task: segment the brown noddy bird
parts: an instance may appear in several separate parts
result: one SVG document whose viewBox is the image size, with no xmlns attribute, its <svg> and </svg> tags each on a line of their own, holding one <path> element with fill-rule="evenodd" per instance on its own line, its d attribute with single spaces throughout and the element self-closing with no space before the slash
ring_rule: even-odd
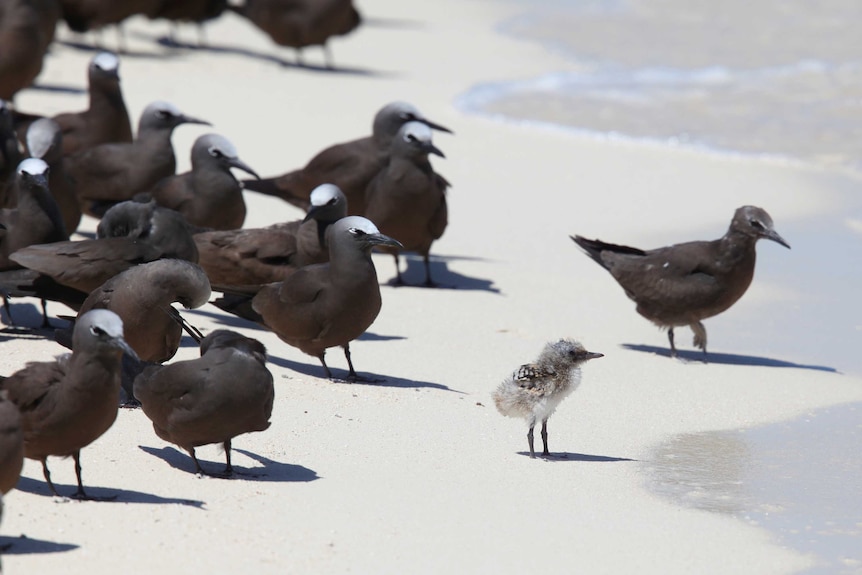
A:
<svg viewBox="0 0 862 575">
<path fill-rule="evenodd" d="M 70 235 L 75 232 L 80 222 L 81 213 L 76 194 L 74 182 L 66 173 L 63 155 L 63 135 L 60 126 L 55 120 L 48 118 L 41 118 L 29 125 L 26 135 L 27 148 L 32 157 L 41 159 L 49 165 L 49 189 L 59 208 L 66 232 Z"/>
<path fill-rule="evenodd" d="M 24 437 L 21 425 L 21 415 L 18 408 L 8 397 L 8 392 L 0 389 L 0 494 L 5 494 L 16 486 L 23 466 L 24 454 Z"/>
<path fill-rule="evenodd" d="M 326 241 L 326 231 L 331 224 L 347 215 L 347 202 L 341 190 L 333 184 L 321 184 L 311 194 L 311 208 L 304 219 L 275 225 L 264 228 L 206 232 L 195 234 L 194 238 L 200 255 L 199 263 L 213 284 L 226 286 L 249 285 L 260 285 L 284 280 L 291 273 L 302 266 L 329 261 L 329 253 Z"/>
<path fill-rule="evenodd" d="M 176 301 L 188 310 L 205 305 L 211 295 L 210 284 L 204 271 L 196 264 L 180 259 L 160 259 L 152 262 L 136 265 L 118 274 L 90 293 L 79 310 L 79 317 L 92 309 L 109 309 L 118 315 L 126 326 L 124 339 L 142 361 L 162 363 L 173 357 L 178 349 L 182 333 L 181 326 L 172 317 L 178 312 L 170 305 Z"/>
<path fill-rule="evenodd" d="M 543 442 L 543 456 L 549 456 L 548 443 L 547 422 L 560 403 L 580 385 L 581 375 L 580 366 L 588 360 L 603 357 L 602 353 L 588 352 L 580 343 L 567 338 L 546 345 L 536 362 L 523 365 L 508 378 L 500 384 L 493 394 L 493 399 L 498 410 L 502 415 L 525 418 L 529 426 L 527 438 L 531 458 L 535 458 L 533 430 L 538 421 L 542 423 L 541 434 Z"/>
<path fill-rule="evenodd" d="M 0 290 L 10 295 L 41 297 L 62 302 L 78 310 L 88 295 L 112 277 L 135 265 L 165 258 L 174 258 L 197 262 L 198 253 L 187 224 L 182 216 L 172 210 L 145 204 L 136 204 L 131 211 L 126 209 L 128 202 L 112 208 L 105 216 L 113 216 L 114 209 L 122 214 L 141 211 L 151 214 L 149 218 L 123 222 L 110 218 L 116 224 L 110 231 L 117 234 L 125 224 L 127 235 L 106 237 L 89 240 L 59 242 L 28 247 L 13 253 L 10 260 L 28 269 L 0 273 Z"/>
<path fill-rule="evenodd" d="M 149 196 L 160 205 L 180 212 L 191 225 L 218 230 L 234 230 L 242 227 L 246 214 L 246 208 L 241 185 L 231 173 L 231 168 L 236 168 L 258 178 L 257 173 L 240 159 L 233 144 L 225 138 L 216 134 L 206 134 L 196 139 L 191 152 L 191 171 L 162 179 L 147 193 L 140 196 Z"/>
<path fill-rule="evenodd" d="M 47 464 L 47 456 L 74 457 L 78 488 L 73 498 L 90 499 L 84 490 L 81 477 L 80 451 L 107 431 L 116 419 L 119 399 L 121 358 L 124 352 L 134 357 L 134 351 L 124 342 L 122 320 L 110 310 L 93 310 L 76 321 L 73 339 L 73 353 L 62 356 L 53 362 L 32 362 L 0 383 L 21 412 L 24 437 L 24 451 L 27 458 L 41 461 L 46 482 L 54 496 L 59 495 L 51 480 Z"/>
<path fill-rule="evenodd" d="M 54 37 L 56 23 L 61 14 L 57 0 L 4 0 L 0 5 L 0 99 L 11 100 L 18 91 L 31 85 L 42 69 L 44 56 Z"/>
<path fill-rule="evenodd" d="M 284 281 L 262 286 L 253 297 L 246 296 L 255 315 L 243 316 L 268 326 L 283 341 L 320 360 L 328 378 L 333 378 L 324 358 L 326 348 L 342 346 L 349 366 L 349 380 L 358 379 L 351 360 L 349 343 L 361 335 L 375 320 L 381 308 L 381 297 L 375 268 L 371 256 L 372 249 L 378 246 L 402 247 L 397 241 L 380 233 L 371 221 L 359 216 L 348 216 L 332 224 L 328 230 L 329 262 L 306 266 L 289 275 Z M 223 303 L 216 300 L 215 305 Z"/>
<path fill-rule="evenodd" d="M 109 206 L 130 199 L 138 193 L 147 191 L 162 179 L 174 174 L 176 170 L 176 160 L 171 142 L 171 135 L 177 126 L 187 123 L 209 125 L 207 122 L 185 115 L 174 106 L 166 102 L 154 102 L 147 106 L 140 118 L 137 136 L 133 143 L 116 143 L 102 144 L 67 157 L 67 171 L 76 182 L 77 193 L 83 212 L 100 217 Z"/>
<path fill-rule="evenodd" d="M 0 246 L 0 271 L 20 267 L 18 263 L 11 260 L 10 255 L 19 249 L 35 244 L 60 241 L 68 238 L 58 207 L 48 188 L 49 167 L 43 160 L 32 158 L 22 161 L 18 168 L 18 174 L 15 184 L 17 195 L 16 208 L 0 210 L 0 222 L 6 227 L 6 234 Z"/>
<path fill-rule="evenodd" d="M 169 20 L 172 24 L 170 36 L 171 42 L 175 44 L 174 28 L 177 22 L 190 22 L 198 25 L 199 37 L 199 46 L 205 46 L 203 30 L 204 23 L 219 17 L 227 7 L 227 0 L 162 0 L 146 14 L 148 18 Z"/>
<path fill-rule="evenodd" d="M 163 0 L 60 0 L 62 11 L 62 18 L 73 32 L 83 33 L 92 30 L 97 30 L 110 25 L 119 25 L 129 17 L 139 14 L 145 14 L 160 4 Z"/>
<path fill-rule="evenodd" d="M 609 271 L 637 306 L 638 313 L 662 328 L 667 328 L 672 357 L 677 356 L 674 341 L 674 327 L 688 325 L 694 333 L 694 344 L 706 354 L 707 334 L 701 320 L 714 316 L 728 309 L 744 294 L 753 279 L 756 257 L 756 242 L 763 237 L 790 248 L 789 244 L 773 229 L 773 222 L 766 210 L 753 206 L 744 206 L 737 209 L 725 235 L 717 240 L 688 242 L 646 251 L 626 246 L 622 246 L 576 236 L 570 236 L 592 259 Z"/>
<path fill-rule="evenodd" d="M 129 143 L 133 141 L 132 127 L 121 89 L 119 73 L 119 58 L 111 52 L 100 52 L 92 58 L 88 67 L 89 97 L 89 108 L 79 113 L 64 113 L 54 117 L 63 130 L 63 155 L 71 155 L 107 143 Z"/>
<path fill-rule="evenodd" d="M 325 52 L 327 66 L 332 68 L 332 58 L 327 45 L 328 38 L 349 34 L 361 24 L 361 16 L 354 6 L 352 0 L 245 0 L 242 5 L 228 7 L 246 18 L 270 37 L 277 44 L 297 49 L 297 63 L 302 66 L 301 49 L 308 46 L 321 45 Z"/>
<path fill-rule="evenodd" d="M 266 430 L 269 426 L 274 400 L 273 376 L 266 367 L 266 350 L 260 342 L 232 331 L 219 329 L 209 334 L 200 342 L 201 358 L 177 362 L 169 365 L 148 367 L 134 381 L 134 394 L 141 402 L 144 413 L 152 420 L 155 432 L 160 438 L 184 448 L 193 459 L 197 473 L 205 474 L 195 455 L 195 448 L 202 445 L 217 443 L 223 444 L 226 458 L 225 475 L 232 474 L 231 442 L 234 437 L 246 433 Z"/>
<path fill-rule="evenodd" d="M 405 250 L 418 252 L 423 258 L 425 270 L 425 286 L 435 286 L 430 273 L 429 252 L 432 243 L 441 237 L 448 223 L 446 191 L 450 183 L 435 172 L 429 161 L 429 154 L 445 157 L 432 141 L 432 130 L 425 124 L 418 122 L 409 122 L 402 126 L 391 145 L 389 160 L 369 185 L 366 194 L 367 205 L 364 215 L 376 223 L 382 232 L 396 239 L 403 245 Z M 403 285 L 399 263 L 399 250 L 383 248 L 394 255 L 396 267 L 396 285 Z"/>
<path fill-rule="evenodd" d="M 319 153 L 303 168 L 270 179 L 242 181 L 246 189 L 278 197 L 303 209 L 308 209 L 311 191 L 320 184 L 329 183 L 337 185 L 347 197 L 350 215 L 362 215 L 366 209 L 365 192 L 371 180 L 376 176 L 387 160 L 391 143 L 402 125 L 410 121 L 419 121 L 434 129 L 451 133 L 448 129 L 425 118 L 414 105 L 404 102 L 392 102 L 379 110 L 374 118 L 372 135 L 329 147 Z"/>
</svg>

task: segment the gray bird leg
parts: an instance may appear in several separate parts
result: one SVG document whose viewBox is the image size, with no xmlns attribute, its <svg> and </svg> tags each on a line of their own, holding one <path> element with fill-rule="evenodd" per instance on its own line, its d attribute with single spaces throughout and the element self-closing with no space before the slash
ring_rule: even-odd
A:
<svg viewBox="0 0 862 575">
<path fill-rule="evenodd" d="M 396 277 L 393 283 L 398 286 L 405 285 L 400 271 L 400 261 L 399 254 L 396 252 L 393 256 L 395 260 L 396 273 Z"/>
<path fill-rule="evenodd" d="M 543 456 L 549 456 L 550 454 L 548 448 L 547 418 L 542 423 L 541 433 L 541 437 L 543 442 Z"/>
<path fill-rule="evenodd" d="M 528 432 L 527 436 L 530 454 L 530 458 L 535 458 L 534 445 L 534 425 L 531 425 Z"/>
<path fill-rule="evenodd" d="M 358 379 L 358 377 L 355 371 L 352 363 L 351 356 L 349 349 L 349 343 L 343 346 L 345 357 L 349 365 L 349 369 L 348 380 L 352 381 Z"/>
<path fill-rule="evenodd" d="M 11 325 L 15 326 L 15 323 L 11 313 L 11 308 L 10 301 L 8 296 L 4 295 L 3 298 L 3 307 L 9 319 Z"/>
<path fill-rule="evenodd" d="M 196 456 L 194 447 L 187 449 L 187 450 L 194 462 L 195 463 L 196 473 L 203 475 L 206 475 L 205 471 L 202 468 Z"/>
<path fill-rule="evenodd" d="M 319 355 L 318 358 L 322 365 L 325 371 L 326 376 L 328 379 L 332 379 L 332 375 L 330 370 L 327 365 L 324 358 L 325 352 Z"/>
<path fill-rule="evenodd" d="M 41 461 L 43 469 L 43 475 L 50 490 L 53 495 L 59 497 L 59 493 L 57 491 L 50 478 L 50 472 L 47 465 L 47 458 L 42 458 Z"/>
<path fill-rule="evenodd" d="M 116 495 L 112 496 L 102 497 L 88 496 L 84 490 L 82 482 L 82 474 L 81 476 L 82 468 L 80 462 L 80 450 L 77 450 L 73 455 L 78 488 L 73 497 L 74 498 L 79 500 L 100 501 L 110 501 L 116 499 Z"/>
<path fill-rule="evenodd" d="M 49 320 L 47 309 L 47 300 L 43 298 L 41 301 L 42 312 L 43 314 L 42 328 L 50 328 L 52 327 Z"/>
<path fill-rule="evenodd" d="M 233 468 L 231 462 L 231 440 L 229 439 L 222 443 L 225 451 L 226 459 L 226 467 L 224 471 L 224 475 L 231 475 L 233 472 Z"/>
<path fill-rule="evenodd" d="M 703 350 L 705 357 L 707 354 L 706 346 L 707 344 L 707 336 L 705 326 L 700 322 L 698 321 L 690 324 L 690 327 L 694 333 L 693 344 L 694 346 Z"/>
<path fill-rule="evenodd" d="M 673 327 L 668 328 L 668 337 L 670 345 L 671 350 L 670 355 L 673 358 L 677 357 L 677 352 L 674 343 L 674 334 Z"/>
</svg>

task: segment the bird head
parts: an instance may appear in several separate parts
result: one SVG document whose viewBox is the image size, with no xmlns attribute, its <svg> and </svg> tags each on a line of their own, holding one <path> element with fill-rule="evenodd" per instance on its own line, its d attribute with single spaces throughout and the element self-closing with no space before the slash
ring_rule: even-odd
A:
<svg viewBox="0 0 862 575">
<path fill-rule="evenodd" d="M 85 313 L 76 320 L 73 335 L 73 351 L 81 349 L 95 350 L 99 353 L 114 350 L 125 353 L 134 359 L 138 360 L 137 354 L 126 342 L 123 337 L 123 323 L 121 318 L 112 311 L 104 309 L 94 309 Z"/>
<path fill-rule="evenodd" d="M 310 202 L 311 206 L 303 221 L 304 222 L 314 219 L 319 221 L 330 222 L 343 218 L 347 215 L 347 200 L 343 192 L 338 186 L 329 183 L 325 183 L 316 187 L 310 194 Z"/>
<path fill-rule="evenodd" d="M 191 156 L 192 168 L 202 165 L 206 162 L 214 162 L 227 172 L 232 168 L 237 168 L 251 175 L 257 179 L 260 179 L 259 175 L 239 158 L 235 147 L 230 141 L 218 134 L 206 134 L 198 137 L 193 146 Z"/>
<path fill-rule="evenodd" d="M 756 239 L 768 239 L 778 243 L 789 249 L 790 245 L 774 230 L 772 219 L 764 209 L 754 206 L 744 206 L 737 209 L 731 224 L 731 230 L 735 231 Z"/>
</svg>

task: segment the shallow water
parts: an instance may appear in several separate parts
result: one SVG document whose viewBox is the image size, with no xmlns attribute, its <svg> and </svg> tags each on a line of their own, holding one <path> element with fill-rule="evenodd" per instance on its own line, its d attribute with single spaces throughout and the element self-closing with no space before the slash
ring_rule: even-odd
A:
<svg viewBox="0 0 862 575">
<path fill-rule="evenodd" d="M 584 131 L 765 156 L 783 157 L 862 172 L 862 48 L 857 25 L 862 19 L 862 3 L 854 0 L 761 0 L 754 3 L 743 0 L 552 0 L 525 4 L 524 14 L 501 25 L 501 32 L 542 43 L 569 60 L 570 69 L 537 78 L 503 79 L 498 83 L 476 86 L 458 102 L 467 111 L 516 119 L 561 125 Z"/>
<path fill-rule="evenodd" d="M 813 555 L 816 563 L 806 574 L 857 574 L 862 572 L 862 454 L 862 404 L 851 404 L 812 412 L 798 419 L 748 430 L 713 432 L 681 435 L 658 447 L 648 462 L 644 463 L 650 489 L 660 495 L 694 508 L 732 515 L 742 520 L 767 528 L 778 535 L 781 543 Z"/>
</svg>

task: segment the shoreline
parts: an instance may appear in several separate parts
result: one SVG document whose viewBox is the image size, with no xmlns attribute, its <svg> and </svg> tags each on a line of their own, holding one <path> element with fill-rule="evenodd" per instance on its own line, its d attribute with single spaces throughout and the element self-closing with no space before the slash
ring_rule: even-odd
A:
<svg viewBox="0 0 862 575">
<path fill-rule="evenodd" d="M 567 234 L 580 233 L 637 245 L 721 235 L 735 207 L 751 202 L 768 206 L 778 225 L 836 211 L 835 201 L 857 183 L 831 174 L 586 138 L 499 123 L 466 114 L 455 106 L 457 96 L 478 83 L 553 69 L 560 61 L 536 46 L 499 35 L 494 25 L 514 10 L 510 5 L 481 1 L 408 6 L 391 0 L 370 0 L 359 5 L 365 14 L 407 24 L 396 27 L 367 27 L 333 45 L 336 65 L 375 72 L 332 74 L 277 66 L 265 59 L 218 51 L 124 58 L 120 70 L 132 115 L 152 99 L 167 99 L 188 113 L 208 120 L 236 145 L 240 156 L 264 178 L 304 164 L 319 148 L 368 133 L 372 114 L 385 102 L 403 98 L 457 134 L 434 136 L 447 158 L 432 163 L 450 182 L 450 226 L 431 252 L 438 279 L 458 289 L 381 288 L 384 308 L 367 335 L 350 347 L 358 372 L 386 378 L 385 384 L 335 384 L 323 379 L 317 362 L 262 330 L 226 318 L 210 305 L 187 314 L 203 331 L 230 326 L 265 343 L 277 385 L 272 429 L 236 438 L 234 464 L 240 471 L 267 475 L 226 481 L 193 476 L 189 457 L 156 437 L 142 412 L 122 410 L 113 428 L 83 452 L 84 484 L 96 495 L 119 493 L 118 503 L 57 503 L 47 496 L 38 462 L 26 461 L 21 488 L 4 498 L 3 541 L 24 547 L 2 557 L 7 571 L 82 573 L 203 570 L 398 573 L 562 571 L 672 573 L 788 573 L 813 565 L 810 558 L 779 543 L 766 530 L 669 503 L 648 492 L 635 461 L 647 459 L 655 445 L 680 433 L 743 428 L 789 419 L 812 409 L 862 400 L 860 377 L 813 370 L 679 361 L 621 346 L 630 343 L 664 349 L 667 337 L 640 316 L 608 276 L 571 244 Z M 583 384 L 550 421 L 551 450 L 568 456 L 553 462 L 532 461 L 522 455 L 526 447 L 523 424 L 496 414 L 489 395 L 506 373 L 536 356 L 546 340 L 572 336 L 606 357 L 585 367 Z M 789 286 L 766 282 L 779 259 L 796 255 L 763 249 L 753 286 L 736 307 L 707 322 L 712 351 L 757 359 L 775 358 L 768 345 L 755 335 L 769 328 L 808 335 L 802 325 L 761 323 L 748 339 L 744 319 L 800 296 Z M 1 339 L 0 374 L 61 352 L 46 339 Z M 211 25 L 209 38 L 259 54 L 275 54 L 275 47 L 233 17 Z M 60 47 L 42 75 L 45 82 L 82 84 L 88 54 Z M 297 218 L 302 214 L 281 201 L 249 194 L 248 228 Z M 22 93 L 22 111 L 80 108 L 80 96 Z M 179 128 L 173 139 L 180 171 L 187 169 L 191 141 L 204 130 Z M 135 21 L 131 27 L 132 49 L 154 51 L 145 40 L 163 28 Z M 50 460 L 58 488 L 69 492 L 75 480 L 70 460 Z M 394 275 L 391 257 L 374 256 L 382 285 Z M 203 465 L 217 465 L 223 458 L 214 446 L 198 450 Z M 328 364 L 337 375 L 347 367 L 335 349 Z M 192 358 L 198 351 L 185 341 L 175 359 Z M 416 258 L 410 258 L 407 278 L 419 273 Z M 680 349 L 690 351 L 690 334 L 680 336 Z"/>
</svg>

